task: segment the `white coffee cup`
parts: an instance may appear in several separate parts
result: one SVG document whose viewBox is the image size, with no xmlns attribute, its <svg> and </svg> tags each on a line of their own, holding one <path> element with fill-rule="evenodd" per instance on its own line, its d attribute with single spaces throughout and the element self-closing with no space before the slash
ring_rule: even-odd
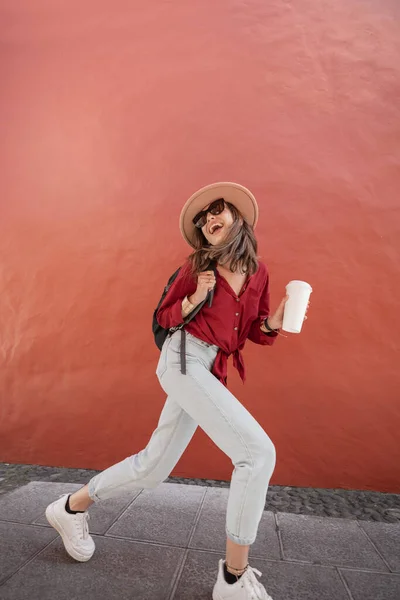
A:
<svg viewBox="0 0 400 600">
<path fill-rule="evenodd" d="M 310 295 L 312 291 L 312 287 L 305 281 L 293 280 L 288 283 L 286 287 L 287 294 L 289 297 L 285 305 L 283 323 L 282 329 L 291 333 L 300 333 L 301 331 L 305 316 Z"/>
</svg>

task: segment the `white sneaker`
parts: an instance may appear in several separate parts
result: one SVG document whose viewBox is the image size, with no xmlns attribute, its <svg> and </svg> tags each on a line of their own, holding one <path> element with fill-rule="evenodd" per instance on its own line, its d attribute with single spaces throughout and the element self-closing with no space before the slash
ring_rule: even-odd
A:
<svg viewBox="0 0 400 600">
<path fill-rule="evenodd" d="M 255 575 L 262 576 L 261 572 L 249 566 L 245 572 L 235 584 L 228 584 L 225 579 L 224 572 L 224 561 L 220 559 L 219 564 L 218 578 L 213 591 L 213 600 L 272 600 L 271 596 L 269 596 L 264 587 L 257 579 Z"/>
<path fill-rule="evenodd" d="M 95 545 L 93 540 L 89 533 L 88 525 L 89 515 L 87 511 L 75 514 L 69 514 L 65 508 L 68 495 L 63 495 L 62 497 L 48 506 L 45 513 L 48 522 L 55 528 L 62 538 L 66 550 L 69 555 L 76 560 L 82 562 L 88 561 L 92 556 L 95 549 Z"/>
</svg>

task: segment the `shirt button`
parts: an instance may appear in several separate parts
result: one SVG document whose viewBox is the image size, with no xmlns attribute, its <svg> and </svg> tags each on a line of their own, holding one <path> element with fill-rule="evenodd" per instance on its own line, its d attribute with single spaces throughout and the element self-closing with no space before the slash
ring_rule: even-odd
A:
<svg viewBox="0 0 400 600">
<path fill-rule="evenodd" d="M 239 316 L 239 315 L 238 311 L 236 314 L 235 312 L 235 316 Z"/>
<path fill-rule="evenodd" d="M 237 329 L 238 331 L 238 327 L 234 327 L 235 332 Z"/>
<path fill-rule="evenodd" d="M 240 302 L 240 299 L 238 298 L 235 300 L 238 302 Z"/>
</svg>

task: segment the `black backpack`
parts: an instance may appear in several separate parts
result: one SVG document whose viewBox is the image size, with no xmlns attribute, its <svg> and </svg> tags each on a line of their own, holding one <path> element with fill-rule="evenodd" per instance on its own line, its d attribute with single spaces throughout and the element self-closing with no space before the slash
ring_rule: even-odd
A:
<svg viewBox="0 0 400 600">
<path fill-rule="evenodd" d="M 179 273 L 181 268 L 180 266 L 169 279 L 167 284 L 164 289 L 162 296 L 153 314 L 152 329 L 156 346 L 161 350 L 164 343 L 169 334 L 181 329 L 194 318 L 204 305 L 208 302 L 210 307 L 212 302 L 214 289 L 210 292 L 209 292 L 205 300 L 198 305 L 196 307 L 186 318 L 183 323 L 170 329 L 164 329 L 158 322 L 156 316 L 157 312 L 163 301 L 166 295 Z M 216 263 L 212 260 L 207 270 L 212 269 L 216 274 Z"/>
</svg>

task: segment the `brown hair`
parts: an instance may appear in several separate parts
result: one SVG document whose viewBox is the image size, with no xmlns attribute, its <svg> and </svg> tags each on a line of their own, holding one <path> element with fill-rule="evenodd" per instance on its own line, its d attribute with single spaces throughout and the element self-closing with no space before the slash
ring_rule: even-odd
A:
<svg viewBox="0 0 400 600">
<path fill-rule="evenodd" d="M 254 234 L 253 228 L 246 222 L 237 208 L 228 202 L 226 204 L 233 216 L 233 223 L 225 240 L 219 245 L 210 245 L 200 229 L 196 228 L 194 241 L 195 249 L 188 259 L 191 265 L 193 274 L 197 274 L 202 271 L 206 270 L 211 260 L 215 260 L 218 263 L 224 266 L 229 265 L 232 272 L 240 271 L 249 275 L 253 275 L 258 270 L 257 247 L 257 241 Z"/>
</svg>

